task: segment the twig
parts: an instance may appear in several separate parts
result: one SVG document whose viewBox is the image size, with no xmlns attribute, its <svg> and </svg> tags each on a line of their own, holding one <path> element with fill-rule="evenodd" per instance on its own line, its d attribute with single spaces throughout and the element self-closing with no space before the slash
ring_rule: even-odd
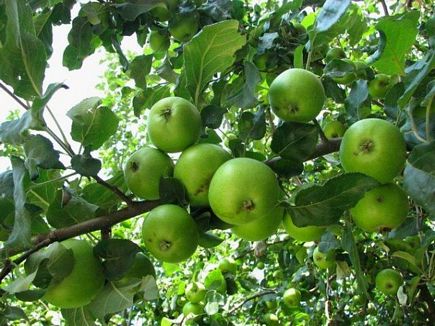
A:
<svg viewBox="0 0 435 326">
<path fill-rule="evenodd" d="M 53 113 L 50 108 L 46 104 L 46 108 L 49 114 L 52 118 L 60 133 L 63 139 L 63 141 L 70 151 L 69 155 L 70 154 L 72 153 L 74 156 L 74 152 L 66 137 L 66 136 L 63 131 L 61 127 Z"/>
<path fill-rule="evenodd" d="M 312 120 L 314 124 L 315 124 L 319 131 L 319 133 L 322 143 L 328 142 L 328 139 L 325 134 L 319 123 L 316 119 L 314 119 Z"/>
<path fill-rule="evenodd" d="M 26 110 L 28 110 L 28 106 L 12 92 L 4 85 L 0 81 L 0 88 L 1 88 L 9 95 L 19 104 Z"/>
<path fill-rule="evenodd" d="M 7 258 L 23 252 L 27 249 L 30 250 L 25 255 L 30 252 L 30 254 L 57 241 L 61 241 L 81 235 L 106 228 L 109 228 L 116 224 L 141 214 L 150 210 L 159 205 L 160 201 L 156 200 L 157 201 L 151 201 L 135 202 L 130 206 L 107 215 L 98 217 L 93 219 L 82 222 L 78 224 L 67 227 L 54 230 L 48 233 L 37 235 L 31 241 L 34 246 L 33 248 L 28 248 L 10 249 L 4 248 L 0 250 L 0 257 Z M 0 281 L 16 266 L 11 263 L 11 266 L 6 265 L 1 273 Z M 23 262 L 26 258 L 18 257 L 18 262 Z"/>
<path fill-rule="evenodd" d="M 389 16 L 388 8 L 386 4 L 385 0 L 380 0 L 381 4 L 382 5 L 385 16 Z"/>
<path fill-rule="evenodd" d="M 274 294 L 277 292 L 274 290 L 265 290 L 267 291 L 260 292 L 247 297 L 244 301 L 232 308 L 229 312 L 229 314 L 231 314 L 235 311 L 239 309 L 248 302 L 256 298 L 266 295 L 270 294 Z"/>
<path fill-rule="evenodd" d="M 97 176 L 93 177 L 97 182 L 98 183 L 110 190 L 114 193 L 122 200 L 128 205 L 133 205 L 134 202 L 119 189 L 117 187 L 110 184 L 104 180 L 99 177 L 100 176 Z"/>
</svg>

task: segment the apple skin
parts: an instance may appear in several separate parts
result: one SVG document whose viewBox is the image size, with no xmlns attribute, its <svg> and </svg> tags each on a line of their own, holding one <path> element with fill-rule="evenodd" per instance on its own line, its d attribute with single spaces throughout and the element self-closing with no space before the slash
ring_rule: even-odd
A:
<svg viewBox="0 0 435 326">
<path fill-rule="evenodd" d="M 406 157 L 406 148 L 404 139 L 398 128 L 391 123 L 385 120 L 374 118 L 370 118 L 357 121 L 347 129 L 343 137 L 340 147 L 340 158 L 342 166 L 346 172 L 359 172 L 372 177 L 383 183 L 389 183 L 403 169 Z"/>
<path fill-rule="evenodd" d="M 155 7 L 150 10 L 151 15 L 157 19 L 159 21 L 163 22 L 169 20 L 169 19 L 171 16 L 171 14 L 169 10 L 167 5 L 164 3 L 158 3 Z"/>
<path fill-rule="evenodd" d="M 274 113 L 281 119 L 285 121 L 308 122 L 312 120 L 318 115 L 322 108 L 326 98 L 323 86 L 319 78 L 314 74 L 307 70 L 297 68 L 293 68 L 285 71 L 278 75 L 270 85 L 269 94 L 269 102 Z"/>
<path fill-rule="evenodd" d="M 148 119 L 148 133 L 151 141 L 155 146 L 164 151 L 169 153 L 180 152 L 197 141 L 200 135 L 201 127 L 201 119 L 199 111 L 193 104 L 181 97 L 167 97 L 156 102 L 151 108 Z"/>
<path fill-rule="evenodd" d="M 197 303 L 187 302 L 183 307 L 182 312 L 183 310 L 183 315 L 186 316 L 190 314 L 197 315 L 203 314 L 204 312 L 203 306 L 201 304 Z"/>
<path fill-rule="evenodd" d="M 370 81 L 368 85 L 368 89 L 369 93 L 372 98 L 377 99 L 384 98 L 391 84 L 391 79 L 389 75 L 383 74 L 377 74 L 374 79 Z"/>
<path fill-rule="evenodd" d="M 207 291 L 206 290 L 203 284 L 198 282 L 192 282 L 187 285 L 185 291 L 185 295 L 188 301 L 192 303 L 198 303 L 204 300 Z"/>
<path fill-rule="evenodd" d="M 149 200 L 154 200 L 159 199 L 159 185 L 162 177 L 170 177 L 173 173 L 173 163 L 170 157 L 165 153 L 157 149 L 150 147 L 143 147 L 131 155 L 124 168 L 124 175 L 126 184 L 133 194 L 138 197 Z"/>
<path fill-rule="evenodd" d="M 89 304 L 101 289 L 104 284 L 104 278 L 103 269 L 101 263 L 93 254 L 93 248 L 86 240 L 70 239 L 60 243 L 66 248 L 72 250 L 75 261 L 71 272 L 60 283 L 50 284 L 42 299 L 60 308 L 68 309 L 77 308 Z"/>
<path fill-rule="evenodd" d="M 237 269 L 237 265 L 233 259 L 231 258 L 223 258 L 219 263 L 218 267 L 224 275 L 226 273 L 236 274 Z"/>
<path fill-rule="evenodd" d="M 167 50 L 169 48 L 170 44 L 170 40 L 168 35 L 158 30 L 152 30 L 149 36 L 149 44 L 153 52 L 163 52 Z"/>
<path fill-rule="evenodd" d="M 251 222 L 268 214 L 277 204 L 281 196 L 281 192 L 275 175 L 271 168 L 259 161 L 249 158 L 234 158 L 221 165 L 215 173 L 211 181 L 209 189 L 209 198 L 210 206 L 215 214 L 222 220 L 227 223 L 234 225 L 238 225 Z"/>
<path fill-rule="evenodd" d="M 343 123 L 337 120 L 333 121 L 330 121 L 325 124 L 323 128 L 323 131 L 326 137 L 329 139 L 342 137 L 344 135 L 346 128 L 343 124 Z"/>
<path fill-rule="evenodd" d="M 285 305 L 291 308 L 294 308 L 299 306 L 300 305 L 301 295 L 300 291 L 298 289 L 294 288 L 290 288 L 286 290 L 283 295 L 283 301 Z"/>
<path fill-rule="evenodd" d="M 399 288 L 403 284 L 403 279 L 401 275 L 398 271 L 391 269 L 387 268 L 380 271 L 376 276 L 375 280 L 376 288 L 380 291 L 386 295 L 396 295 Z"/>
<path fill-rule="evenodd" d="M 231 159 L 231 155 L 220 146 L 213 144 L 202 143 L 204 144 L 197 144 L 189 147 L 183 151 L 176 164 L 174 170 L 174 177 L 180 180 L 186 188 L 190 204 L 193 206 L 209 206 L 208 192 L 211 179 L 218 168 L 225 162 Z"/>
<path fill-rule="evenodd" d="M 275 234 L 282 221 L 283 217 L 284 209 L 280 207 L 277 207 L 268 214 L 253 221 L 245 224 L 234 226 L 231 231 L 240 238 L 249 241 L 258 241 L 263 240 L 267 238 L 273 234 Z"/>
<path fill-rule="evenodd" d="M 392 183 L 390 183 L 372 189 L 365 194 L 365 195 L 350 211 L 353 220 L 358 227 L 368 232 L 374 232 L 381 231 L 385 229 L 393 229 L 399 226 L 406 219 L 409 208 L 409 205 L 406 193 L 398 186 Z"/>
<path fill-rule="evenodd" d="M 190 40 L 194 36 L 198 30 L 199 26 L 199 16 L 195 13 L 184 15 L 179 15 L 170 21 L 169 26 L 169 31 L 172 36 L 179 42 L 186 42 Z"/>
<path fill-rule="evenodd" d="M 304 242 L 315 241 L 319 240 L 326 229 L 325 227 L 315 226 L 298 227 L 294 224 L 290 215 L 286 212 L 283 219 L 283 225 L 285 229 L 290 236 L 296 240 Z"/>
<path fill-rule="evenodd" d="M 321 269 L 327 269 L 331 268 L 335 266 L 335 254 L 332 250 L 326 253 L 321 252 L 318 247 L 316 247 L 313 253 L 313 261 L 316 266 Z"/>
<path fill-rule="evenodd" d="M 177 205 L 165 204 L 157 207 L 150 211 L 148 215 L 144 218 L 142 229 L 142 237 L 145 245 L 149 252 L 158 259 L 165 262 L 177 263 L 187 259 L 195 252 L 198 244 L 198 232 L 196 223 L 186 210 Z"/>
</svg>

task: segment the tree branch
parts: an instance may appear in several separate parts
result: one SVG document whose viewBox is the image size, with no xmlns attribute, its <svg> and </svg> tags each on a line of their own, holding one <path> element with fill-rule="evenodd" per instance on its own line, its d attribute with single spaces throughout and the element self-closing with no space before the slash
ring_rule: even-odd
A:
<svg viewBox="0 0 435 326">
<path fill-rule="evenodd" d="M 98 183 L 110 190 L 114 193 L 129 206 L 134 204 L 134 202 L 119 189 L 117 187 L 110 184 L 98 176 L 94 176 L 96 177 L 93 177 L 97 182 Z"/>
<path fill-rule="evenodd" d="M 0 88 L 2 89 L 10 96 L 19 104 L 26 110 L 28 110 L 28 106 L 12 92 L 2 83 L 0 81 Z"/>
<path fill-rule="evenodd" d="M 384 0 L 380 0 L 381 4 L 382 5 L 385 16 L 389 16 L 389 13 L 388 8 L 386 4 L 386 1 Z"/>
<path fill-rule="evenodd" d="M 267 291 L 259 292 L 247 297 L 244 301 L 232 308 L 229 312 L 229 314 L 231 314 L 235 311 L 239 309 L 248 302 L 256 298 L 266 295 L 270 294 L 274 294 L 277 292 L 273 290 L 265 290 Z"/>
<path fill-rule="evenodd" d="M 8 261 L 5 265 L 0 273 L 0 281 L 18 264 L 25 260 L 32 253 L 57 241 L 61 241 L 94 231 L 109 228 L 116 224 L 141 214 L 145 212 L 149 211 L 160 204 L 160 201 L 153 201 L 133 202 L 130 206 L 107 215 L 98 217 L 67 227 L 54 230 L 48 233 L 38 235 L 33 238 L 32 239 L 33 248 L 21 248 L 16 250 L 4 248 L 0 250 L 0 257 L 5 258 L 11 257 L 26 250 L 29 250 L 13 262 Z"/>
</svg>

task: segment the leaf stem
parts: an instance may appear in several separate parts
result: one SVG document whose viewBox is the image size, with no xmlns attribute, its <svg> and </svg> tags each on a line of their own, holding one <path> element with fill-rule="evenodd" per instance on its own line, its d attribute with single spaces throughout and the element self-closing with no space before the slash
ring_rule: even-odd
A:
<svg viewBox="0 0 435 326">
<path fill-rule="evenodd" d="M 0 81 L 0 88 L 2 89 L 10 96 L 19 104 L 26 110 L 28 110 L 29 109 L 27 105 L 12 92 L 2 83 Z"/>
<path fill-rule="evenodd" d="M 430 118 L 432 106 L 432 104 L 434 96 L 431 96 L 426 107 L 425 124 L 425 130 L 427 142 L 431 140 L 430 131 Z"/>
<path fill-rule="evenodd" d="M 426 139 L 425 139 L 419 135 L 417 127 L 415 123 L 414 117 L 413 117 L 411 112 L 409 112 L 408 115 L 410 120 L 412 132 L 413 132 L 415 137 L 421 142 L 426 142 Z"/>
<path fill-rule="evenodd" d="M 44 182 L 38 183 L 36 183 L 28 187 L 30 188 L 27 189 L 31 190 L 50 183 L 60 181 L 68 178 L 76 174 L 78 174 L 77 172 L 73 172 L 73 173 L 53 179 Z"/>
<path fill-rule="evenodd" d="M 117 187 L 110 184 L 98 176 L 94 176 L 93 178 L 101 185 L 105 187 L 111 191 L 115 194 L 129 206 L 134 204 L 134 202 L 119 189 Z"/>
<path fill-rule="evenodd" d="M 50 109 L 47 104 L 46 108 L 49 114 L 53 120 L 61 135 L 63 139 L 64 144 L 70 149 L 70 152 L 74 154 L 74 153 L 71 146 L 68 141 L 64 132 L 54 115 L 51 109 Z"/>
</svg>

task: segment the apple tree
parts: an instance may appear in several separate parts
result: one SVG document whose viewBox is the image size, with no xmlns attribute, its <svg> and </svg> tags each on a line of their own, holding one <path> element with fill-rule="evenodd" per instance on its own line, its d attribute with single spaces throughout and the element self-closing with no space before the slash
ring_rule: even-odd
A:
<svg viewBox="0 0 435 326">
<path fill-rule="evenodd" d="M 0 325 L 110 325 L 354 325 L 371 324 L 426 325 L 435 323 L 435 82 L 435 18 L 430 0 L 325 0 L 261 1 L 237 0 L 0 0 L 0 91 L 15 100 L 20 111 L 13 110 L 0 125 L 0 155 L 10 161 L 0 174 L 0 256 Z M 108 68 L 98 87 L 103 96 L 87 98 L 57 114 L 48 107 L 53 95 L 75 92 L 60 80 L 47 80 L 45 74 L 53 49 L 53 30 L 62 25 L 69 25 L 68 44 L 63 50 L 63 65 L 70 70 L 81 69 L 85 59 L 104 49 Z M 143 51 L 139 53 L 126 52 L 122 45 L 126 38 L 134 38 Z M 69 126 L 59 122 L 61 116 L 69 120 Z"/>
</svg>

